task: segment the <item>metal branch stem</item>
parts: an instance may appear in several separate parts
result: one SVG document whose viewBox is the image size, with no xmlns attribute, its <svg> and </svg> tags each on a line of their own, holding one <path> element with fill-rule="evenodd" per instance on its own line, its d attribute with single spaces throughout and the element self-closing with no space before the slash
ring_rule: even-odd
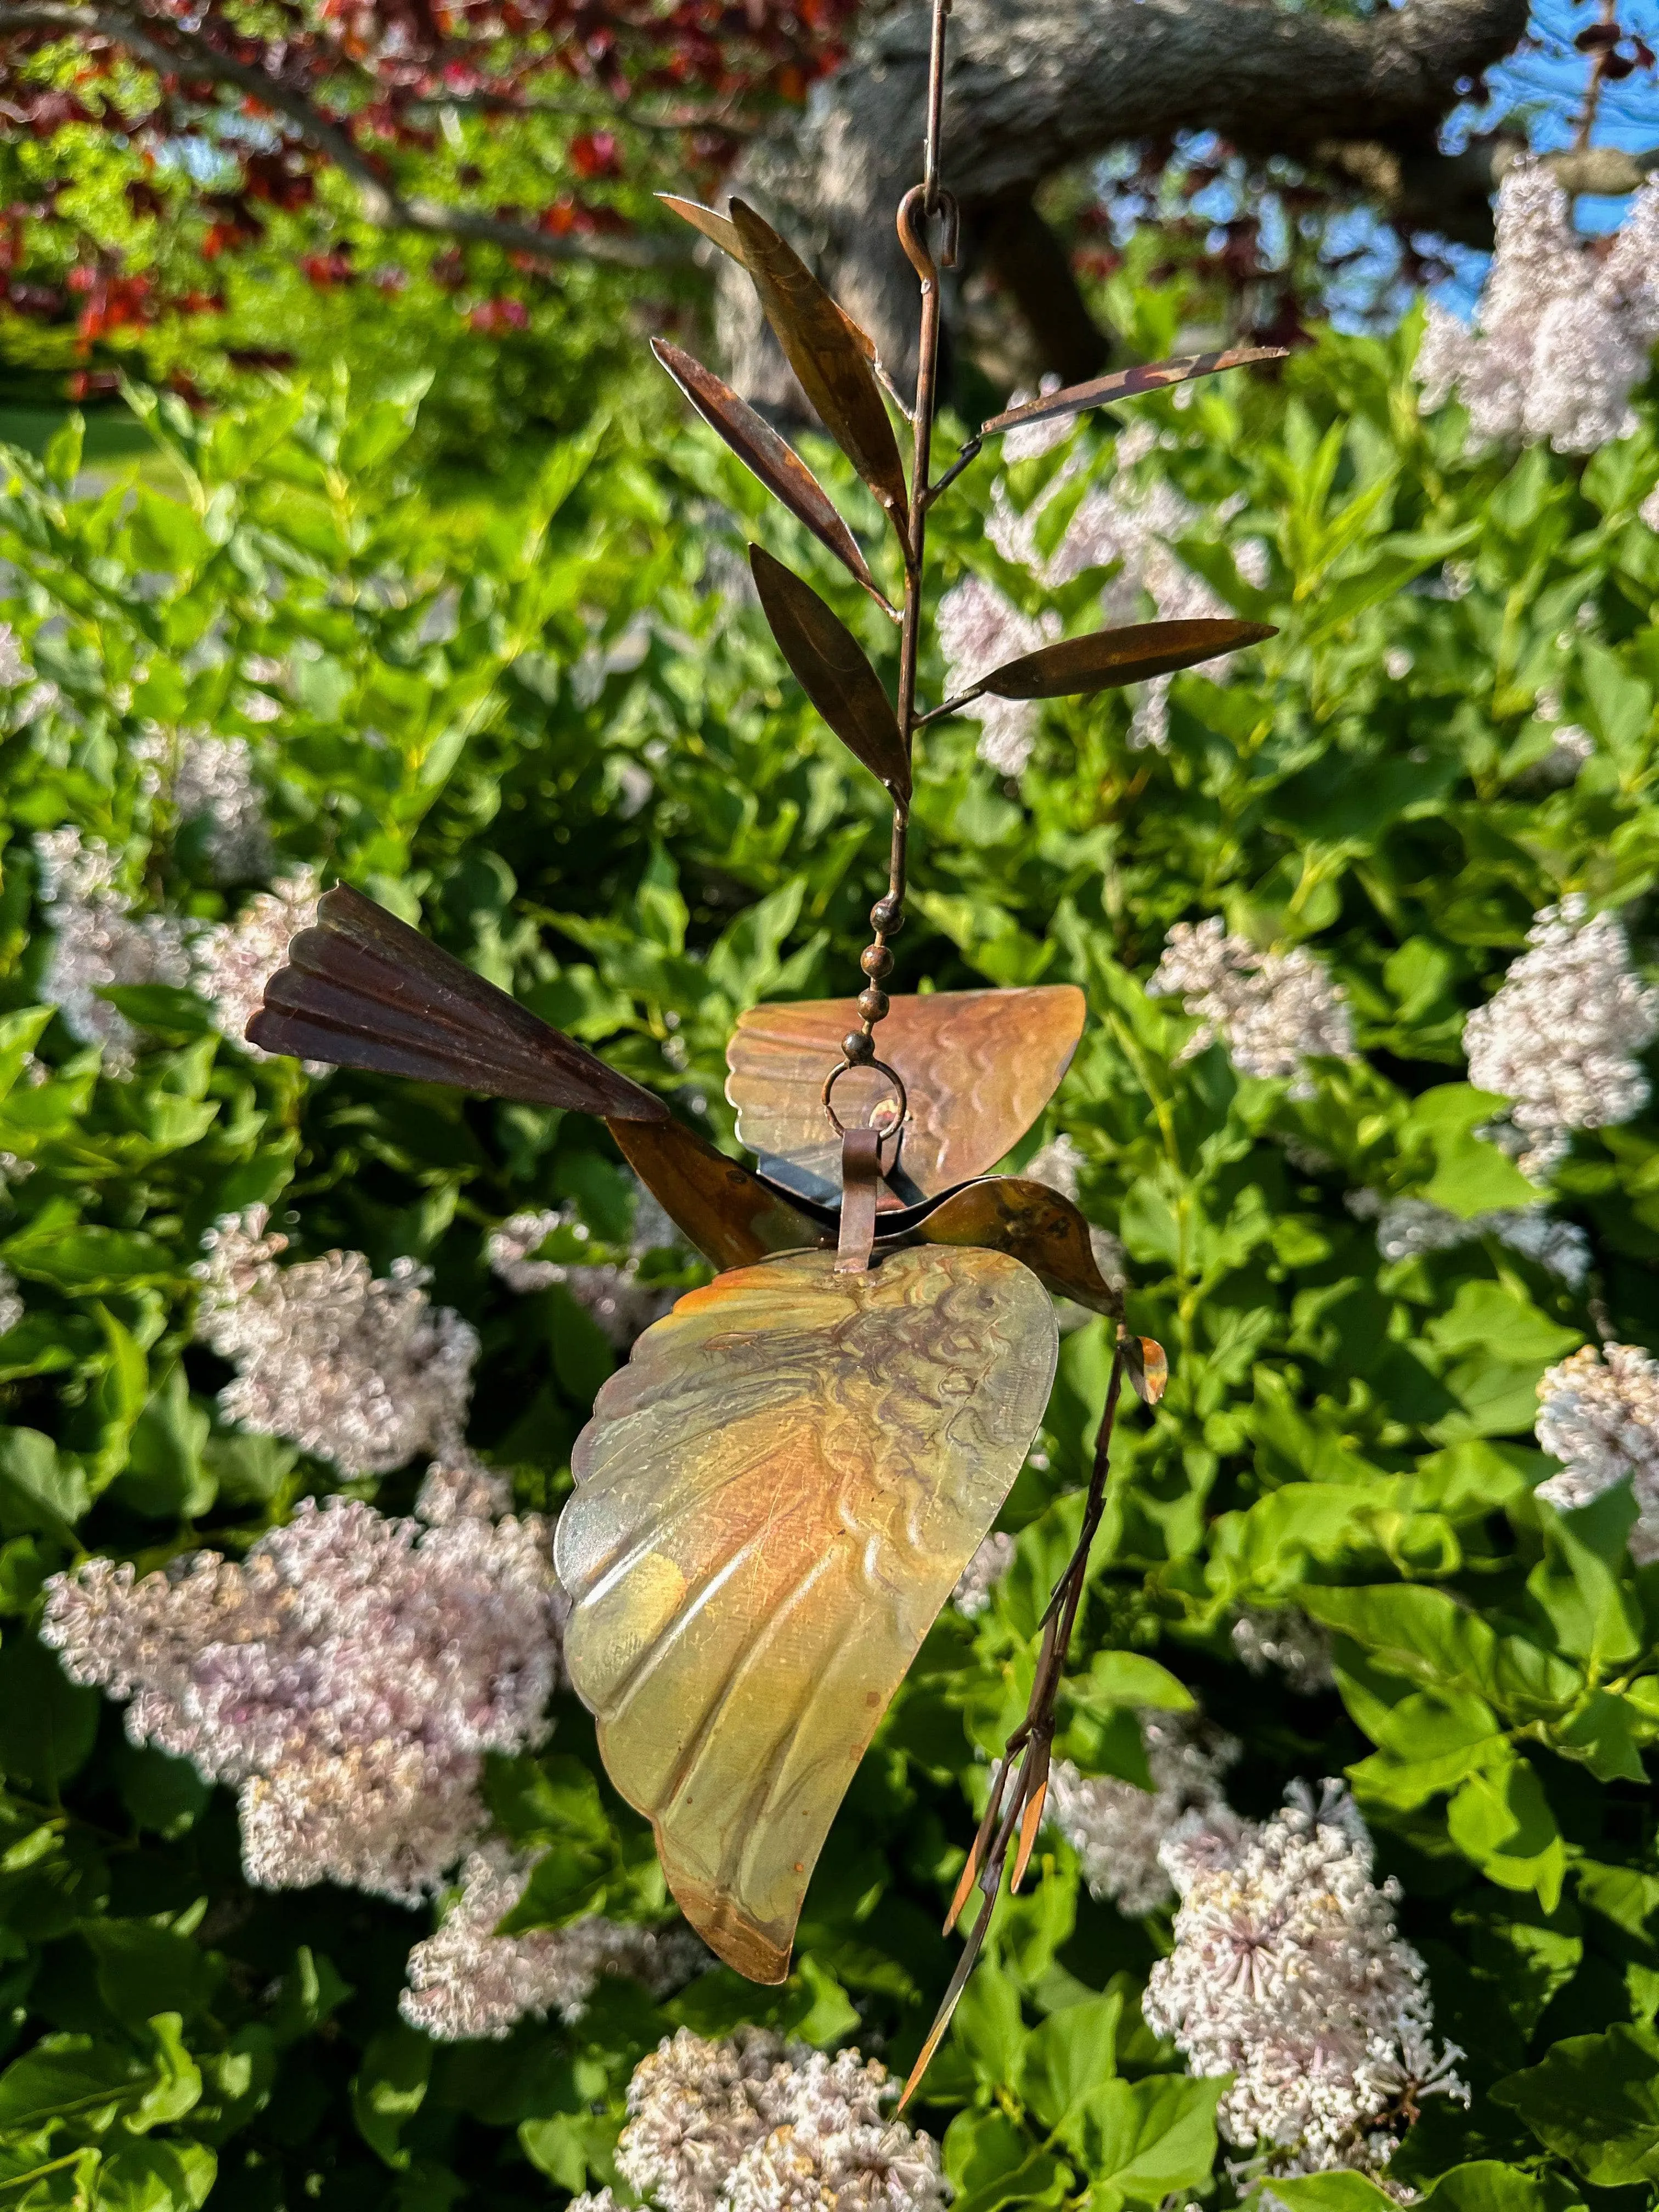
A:
<svg viewBox="0 0 1659 2212">
<path fill-rule="evenodd" d="M 937 489 L 929 483 L 940 326 L 939 265 L 954 265 L 959 222 L 955 202 L 939 182 L 946 22 L 951 0 L 933 0 L 923 182 L 906 194 L 896 215 L 900 241 L 921 282 L 921 317 L 917 378 L 913 407 L 902 409 L 913 428 L 913 450 L 908 513 L 899 528 L 905 568 L 896 717 L 908 763 L 912 758 L 915 731 L 927 718 L 916 714 L 915 693 L 922 608 L 927 510 Z M 874 1028 L 889 1010 L 881 983 L 893 964 L 889 940 L 902 927 L 907 889 L 909 798 L 895 796 L 888 891 L 871 911 L 875 938 L 860 959 L 867 983 L 858 1004 L 862 1029 L 844 1045 L 847 1063 L 869 1065 L 875 1060 Z M 939 261 L 928 242 L 929 219 L 943 217 L 944 240 Z"/>
<path fill-rule="evenodd" d="M 1120 1326 L 1078 1543 L 1045 1610 L 1035 1678 L 1025 1716 L 1008 1739 L 994 1775 L 987 1807 L 944 1924 L 949 1935 L 976 1887 L 981 1905 L 923 2047 L 909 2075 L 898 2109 L 902 2111 L 919 2084 L 945 2033 L 987 1937 L 1011 1846 L 1019 1838 L 1010 1890 L 1018 1890 L 1035 1846 L 1046 1800 L 1060 1686 L 1085 1585 L 1090 1554 L 1103 1515 L 1115 1417 L 1126 1370 L 1128 1340 Z"/>
</svg>

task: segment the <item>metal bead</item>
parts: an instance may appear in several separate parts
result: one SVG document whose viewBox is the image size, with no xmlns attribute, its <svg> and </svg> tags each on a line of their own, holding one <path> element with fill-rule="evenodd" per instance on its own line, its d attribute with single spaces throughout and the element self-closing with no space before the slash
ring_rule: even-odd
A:
<svg viewBox="0 0 1659 2212">
<path fill-rule="evenodd" d="M 886 993 L 871 987 L 862 993 L 857 1001 L 859 1013 L 864 1021 L 872 1023 L 881 1020 L 888 1013 L 890 1002 Z"/>
<path fill-rule="evenodd" d="M 842 1045 L 842 1057 L 848 1065 L 854 1066 L 868 1065 L 875 1057 L 874 1039 L 861 1031 L 854 1031 L 844 1036 Z"/>
<path fill-rule="evenodd" d="M 889 973 L 893 966 L 893 955 L 884 945 L 873 945 L 865 949 L 860 957 L 860 967 L 865 974 L 873 979 L 878 980 Z"/>
<path fill-rule="evenodd" d="M 895 936 L 902 928 L 904 917 L 902 900 L 896 898 L 890 892 L 878 899 L 872 908 L 870 916 L 872 926 L 884 937 Z"/>
</svg>

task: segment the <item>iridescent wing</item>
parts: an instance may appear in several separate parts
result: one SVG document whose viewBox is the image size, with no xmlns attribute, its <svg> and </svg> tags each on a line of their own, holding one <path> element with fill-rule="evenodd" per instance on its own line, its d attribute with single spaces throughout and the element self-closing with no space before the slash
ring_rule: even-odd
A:
<svg viewBox="0 0 1659 2212">
<path fill-rule="evenodd" d="M 879 1031 L 878 1050 L 904 1079 L 909 1109 L 896 1164 L 887 1180 L 903 1196 L 927 1197 L 985 1172 L 1028 1130 L 1059 1085 L 1080 1036 L 1086 1008 L 1081 991 L 1065 986 L 896 996 Z M 744 1013 L 727 1047 L 727 1098 L 737 1110 L 738 1140 L 758 1154 L 763 1172 L 785 1188 L 819 1202 L 836 1201 L 840 1193 L 840 1146 L 821 1103 L 823 1080 L 841 1057 L 841 1041 L 859 1022 L 854 1000 L 760 1006 Z M 854 1069 L 836 1086 L 836 1105 L 844 1121 L 863 1119 L 891 1089 L 878 1073 Z"/>
<path fill-rule="evenodd" d="M 668 1883 L 691 1923 L 722 1959 L 754 1980 L 783 1980 L 807 1881 L 836 1811 L 894 1691 L 1013 1481 L 1042 1415 L 1056 1363 L 1057 1335 L 1049 1298 L 1028 1269 L 996 1251 L 919 1248 L 894 1253 L 866 1274 L 836 1275 L 830 1252 L 795 1254 L 731 1273 L 688 1296 L 637 1342 L 629 1365 L 606 1383 L 572 1456 L 576 1487 L 557 1524 L 556 1571 L 574 1601 L 563 1650 L 574 1687 L 598 1717 L 599 1749 L 616 1787 L 652 1820 Z"/>
</svg>

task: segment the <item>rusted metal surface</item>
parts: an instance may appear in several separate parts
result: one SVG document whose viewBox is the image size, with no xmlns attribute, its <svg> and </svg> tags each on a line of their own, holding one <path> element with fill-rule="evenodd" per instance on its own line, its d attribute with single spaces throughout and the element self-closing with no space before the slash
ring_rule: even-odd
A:
<svg viewBox="0 0 1659 2212">
<path fill-rule="evenodd" d="M 945 1922 L 947 1935 L 956 1924 L 975 1888 L 981 1893 L 981 1906 L 898 2104 L 902 2111 L 920 2083 L 947 2028 L 982 1948 L 1001 1885 L 1009 1849 L 1019 1839 L 1012 1885 L 1017 1887 L 1027 1866 L 1046 1797 L 1060 1681 L 1085 1583 L 1089 1557 L 1104 1510 L 1111 1437 L 1126 1364 L 1124 1333 L 1120 1329 L 1099 1428 L 1079 1536 L 1071 1560 L 1054 1587 L 1044 1616 L 1035 1674 L 1025 1717 L 1010 1736 L 994 1771 L 986 1808 Z"/>
<path fill-rule="evenodd" d="M 1123 626 L 1057 641 L 999 667 L 978 681 L 975 689 L 1004 698 L 1031 701 L 1088 694 L 1182 670 L 1224 653 L 1261 642 L 1277 633 L 1273 625 L 1231 618 L 1196 618 Z"/>
<path fill-rule="evenodd" d="M 247 1038 L 263 1049 L 302 1059 L 462 1087 L 500 1097 L 587 1111 L 623 1121 L 663 1121 L 668 1111 L 661 1101 L 550 1026 L 356 890 L 342 884 L 320 901 L 317 923 L 289 943 L 287 963 L 266 982 L 264 1002 L 247 1024 Z"/>
<path fill-rule="evenodd" d="M 750 562 L 764 614 L 787 662 L 823 719 L 861 763 L 878 776 L 899 802 L 908 800 L 910 763 L 891 704 L 878 677 L 850 631 L 814 591 L 760 546 L 750 546 Z"/>
<path fill-rule="evenodd" d="M 747 268 L 741 240 L 731 218 L 709 207 L 677 195 L 659 193 L 655 197 L 741 266 Z M 874 340 L 832 299 L 830 303 L 851 341 L 884 382 L 884 374 L 878 359 Z"/>
<path fill-rule="evenodd" d="M 1067 1197 L 1040 1182 L 1010 1176 L 977 1181 L 941 1199 L 909 1234 L 922 1243 L 1000 1249 L 1007 1252 L 1031 1268 L 1049 1291 L 1115 1319 L 1122 1314 L 1121 1295 L 1103 1276 L 1094 1255 L 1086 1219 Z"/>
<path fill-rule="evenodd" d="M 878 1195 L 882 1176 L 881 1135 L 874 1127 L 846 1129 L 842 1138 L 842 1194 L 836 1267 L 836 1274 L 860 1274 L 870 1268 L 878 1218 Z"/>
<path fill-rule="evenodd" d="M 1024 403 L 988 420 L 980 427 L 980 439 L 1179 384 L 1196 377 L 1287 357 L 1285 348 L 1246 346 L 1176 358 L 1117 371 Z"/>
<path fill-rule="evenodd" d="M 557 1524 L 556 1571 L 574 1603 L 562 1648 L 574 1689 L 598 1717 L 599 1748 L 616 1787 L 653 1822 L 667 1881 L 689 1921 L 721 1959 L 755 1980 L 781 1982 L 807 1882 L 836 1808 L 899 1681 L 1012 1484 L 1043 1413 L 1054 1370 L 1058 1338 L 1048 1298 L 1027 1269 L 997 1252 L 923 1249 L 896 1254 L 865 1273 L 837 1274 L 830 1253 L 791 1255 L 729 1273 L 688 1296 L 637 1342 L 629 1365 L 607 1382 L 571 1458 L 576 1486 Z"/>
<path fill-rule="evenodd" d="M 677 194 L 659 193 L 656 195 L 660 202 L 740 265 L 744 265 L 742 244 L 732 219 L 715 210 Z"/>
<path fill-rule="evenodd" d="M 902 534 L 907 495 L 902 465 L 872 359 L 850 336 L 844 316 L 793 250 L 755 210 L 734 198 L 728 212 L 764 313 L 811 404 L 829 431 L 883 502 Z"/>
<path fill-rule="evenodd" d="M 720 1269 L 747 1265 L 770 1254 L 818 1245 L 825 1233 L 823 1223 L 797 1210 L 784 1194 L 771 1188 L 682 1124 L 666 1116 L 655 1122 L 611 1121 L 611 1132 L 623 1154 L 691 1244 Z"/>
<path fill-rule="evenodd" d="M 682 349 L 661 339 L 652 340 L 652 351 L 692 404 L 762 483 L 832 552 L 890 615 L 895 612 L 878 587 L 859 545 L 817 479 L 793 450 L 728 385 Z"/>
<path fill-rule="evenodd" d="M 908 1111 L 889 1181 L 901 1195 L 919 1199 L 986 1173 L 1030 1127 L 1059 1085 L 1079 1038 L 1086 1007 L 1081 991 L 1065 986 L 895 996 L 882 1029 L 882 1052 L 908 1087 Z M 842 1037 L 857 1018 L 856 1000 L 839 1000 L 759 1006 L 744 1013 L 728 1045 L 727 1098 L 737 1110 L 738 1140 L 759 1155 L 763 1172 L 788 1189 L 820 1200 L 835 1199 L 839 1190 L 840 1145 L 821 1103 L 825 1073 L 841 1059 Z M 863 1119 L 890 1094 L 884 1077 L 853 1067 L 835 1095 L 844 1121 Z"/>
</svg>

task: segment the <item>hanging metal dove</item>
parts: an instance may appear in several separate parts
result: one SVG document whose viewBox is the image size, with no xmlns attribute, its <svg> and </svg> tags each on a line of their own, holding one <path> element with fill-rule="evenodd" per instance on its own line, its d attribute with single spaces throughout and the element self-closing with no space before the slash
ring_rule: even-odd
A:
<svg viewBox="0 0 1659 2212">
<path fill-rule="evenodd" d="M 857 998 L 752 1008 L 728 1042 L 728 1091 L 754 1170 L 718 1152 L 649 1092 L 543 1023 L 354 889 L 332 889 L 270 982 L 246 1034 L 264 1049 L 596 1115 L 683 1232 L 721 1272 L 640 1338 L 629 1364 L 605 1385 L 572 1456 L 575 1488 L 558 1522 L 556 1565 L 573 1602 L 564 1653 L 573 1686 L 598 1717 L 599 1751 L 618 1790 L 651 1819 L 667 1879 L 688 1919 L 721 1959 L 759 1982 L 782 1980 L 811 1872 L 853 1773 L 926 1634 L 1004 1501 L 1041 1424 L 1056 1364 L 1055 1292 L 1112 1319 L 1117 1344 L 1079 1545 L 1045 1613 L 1031 1704 L 994 1773 L 989 1802 L 947 1925 L 976 1886 L 985 1901 L 905 2094 L 936 2047 L 985 1935 L 1011 1847 L 1018 1887 L 1042 1819 L 1060 1682 L 1103 1504 L 1110 1433 L 1122 1376 L 1149 1402 L 1163 1389 L 1162 1351 L 1127 1334 L 1077 1206 L 1042 1182 L 988 1173 L 1041 1115 L 1072 1060 L 1086 1008 L 1073 986 L 890 996 L 890 942 L 903 925 L 915 731 L 984 694 L 1028 700 L 1087 694 L 1186 667 L 1272 633 L 1236 619 L 1149 623 L 1060 640 L 979 677 L 968 691 L 924 713 L 915 698 L 927 510 L 988 440 L 1015 428 L 1267 357 L 1270 349 L 1243 349 L 1123 370 L 992 418 L 937 481 L 930 477 L 940 304 L 931 229 L 953 260 L 957 210 L 939 178 L 946 0 L 935 0 L 923 179 L 898 208 L 899 237 L 921 283 L 921 338 L 908 483 L 874 349 L 780 235 L 740 200 L 725 215 L 675 198 L 667 204 L 743 266 L 804 392 L 889 516 L 903 588 L 895 599 L 805 464 L 719 378 L 672 345 L 653 350 L 707 422 L 901 626 L 895 698 L 848 629 L 811 587 L 758 545 L 750 556 L 762 606 L 787 665 L 828 726 L 887 789 L 894 812 L 889 890 L 875 904 Z"/>
</svg>

